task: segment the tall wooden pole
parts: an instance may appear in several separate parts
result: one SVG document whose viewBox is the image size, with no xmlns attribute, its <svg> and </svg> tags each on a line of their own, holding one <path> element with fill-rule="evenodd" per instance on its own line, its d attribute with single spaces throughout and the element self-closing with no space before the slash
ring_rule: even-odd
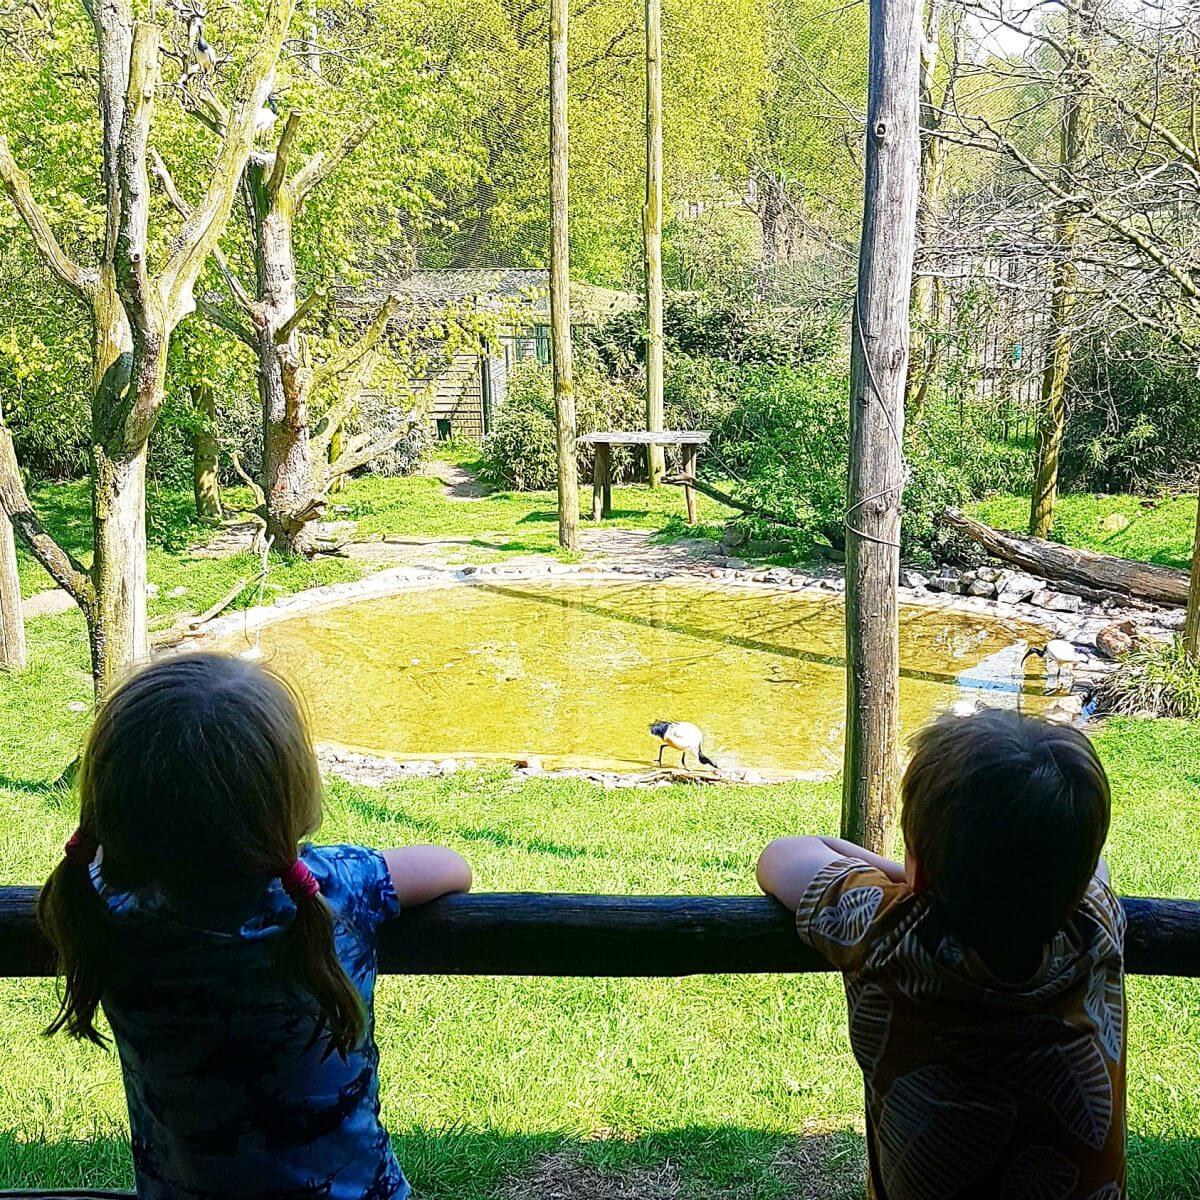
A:
<svg viewBox="0 0 1200 1200">
<path fill-rule="evenodd" d="M 1200 506 L 1198 506 L 1197 517 L 1192 559 L 1191 575 L 1184 638 L 1185 654 L 1192 663 L 1200 664 Z"/>
<path fill-rule="evenodd" d="M 1036 444 L 1036 465 L 1028 531 L 1035 536 L 1049 538 L 1057 499 L 1060 456 L 1066 421 L 1066 387 L 1072 352 L 1071 318 L 1077 303 L 1078 273 L 1075 262 L 1082 221 L 1081 214 L 1071 207 L 1060 205 L 1054 221 L 1055 260 L 1052 270 L 1049 349 L 1042 377 Z M 1061 145 L 1059 180 L 1063 189 L 1072 190 L 1091 136 L 1092 113 L 1086 94 L 1089 82 L 1087 44 L 1092 22 L 1091 0 L 1067 5 L 1069 60 L 1064 66 L 1066 90 L 1060 140 Z"/>
<path fill-rule="evenodd" d="M 663 188 L 661 0 L 646 0 L 646 199 L 643 215 L 645 285 L 646 303 L 646 428 L 650 431 L 662 431 L 664 423 L 663 402 L 663 292 L 661 251 Z M 649 482 L 654 488 L 666 470 L 663 447 L 649 446 L 647 452 Z"/>
<path fill-rule="evenodd" d="M 0 506 L 0 669 L 20 670 L 26 666 L 26 642 L 16 550 L 14 529 L 4 509 Z M 2 410 L 0 412 L 0 435 L 7 436 Z"/>
<path fill-rule="evenodd" d="M 920 172 L 919 94 L 921 25 L 919 0 L 871 0 L 865 200 L 852 335 L 848 501 L 846 520 L 846 627 L 847 705 L 842 834 L 877 852 L 890 853 L 895 830 L 897 793 L 899 648 L 897 599 L 902 495 L 905 477 L 903 450 L 904 397 L 909 347 L 909 310 Z"/>
<path fill-rule="evenodd" d="M 577 551 L 579 536 L 579 512 L 575 406 L 572 377 L 573 368 L 570 307 L 568 199 L 568 0 L 550 0 L 550 200 L 551 204 L 550 291 L 556 426 L 559 545 Z"/>
</svg>

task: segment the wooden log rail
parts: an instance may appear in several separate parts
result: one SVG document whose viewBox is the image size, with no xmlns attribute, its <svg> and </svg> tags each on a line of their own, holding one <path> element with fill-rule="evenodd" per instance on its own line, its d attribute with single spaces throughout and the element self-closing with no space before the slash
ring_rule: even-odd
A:
<svg viewBox="0 0 1200 1200">
<path fill-rule="evenodd" d="M 629 896 L 522 893 L 477 893 L 450 897 L 405 912 L 381 930 L 380 969 L 389 974 L 658 977 L 727 973 L 788 973 L 825 971 L 830 965 L 798 941 L 790 912 L 762 896 Z M 1200 901 L 1122 897 L 1129 925 L 1126 943 L 1126 968 L 1134 974 L 1200 977 Z M 35 887 L 0 887 L 0 976 L 38 976 L 50 972 L 49 953 L 34 923 Z"/>
</svg>

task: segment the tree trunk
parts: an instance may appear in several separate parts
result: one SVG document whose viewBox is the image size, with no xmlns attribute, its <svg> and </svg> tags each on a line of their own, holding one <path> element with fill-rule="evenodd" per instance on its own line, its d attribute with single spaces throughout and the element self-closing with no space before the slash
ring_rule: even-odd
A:
<svg viewBox="0 0 1200 1200">
<path fill-rule="evenodd" d="M 165 343 L 156 355 L 147 347 L 134 379 L 134 337 L 114 283 L 103 274 L 93 311 L 93 443 L 91 459 L 93 531 L 93 559 L 90 573 L 95 593 L 93 607 L 84 610 L 88 625 L 94 683 L 98 700 L 148 657 L 145 496 L 147 438 L 136 440 L 131 448 L 128 424 L 113 428 L 114 415 L 127 411 L 130 393 L 146 386 L 161 395 L 165 374 Z"/>
<path fill-rule="evenodd" d="M 1068 584 L 1090 592 L 1159 604 L 1182 605 L 1187 602 L 1189 589 L 1188 574 L 1183 571 L 1070 547 L 1037 538 L 1020 536 L 996 530 L 975 520 L 955 508 L 946 508 L 941 515 L 942 523 L 970 537 L 995 557 L 1050 580 Z"/>
<path fill-rule="evenodd" d="M 1041 407 L 1037 433 L 1035 478 L 1032 496 L 1029 529 L 1032 536 L 1047 538 L 1052 528 L 1058 487 L 1059 463 L 1066 418 L 1065 392 L 1072 351 L 1071 317 L 1076 305 L 1078 275 L 1074 260 L 1080 233 L 1081 217 L 1076 209 L 1061 204 L 1055 218 L 1054 239 L 1057 257 L 1052 270 L 1052 293 L 1049 326 L 1049 351 L 1042 378 Z M 1061 184 L 1068 191 L 1074 187 L 1077 165 L 1086 152 L 1090 134 L 1091 115 L 1085 93 L 1087 82 L 1087 60 L 1083 43 L 1086 21 L 1082 6 L 1068 6 L 1068 34 L 1071 57 L 1064 74 L 1067 90 L 1061 136 Z"/>
<path fill-rule="evenodd" d="M 646 427 L 648 431 L 661 431 L 664 426 L 663 381 L 663 288 L 661 251 L 663 187 L 661 0 L 646 0 L 646 199 L 643 216 L 645 288 L 646 300 Z M 657 487 L 666 467 L 663 447 L 647 446 L 647 463 L 650 486 Z"/>
<path fill-rule="evenodd" d="M 1196 529 L 1193 548 L 1191 572 L 1188 596 L 1187 616 L 1184 635 L 1184 645 L 1187 656 L 1191 662 L 1200 664 L 1200 505 L 1198 505 Z"/>
<path fill-rule="evenodd" d="M 943 145 L 938 133 L 939 117 L 934 98 L 934 82 L 938 62 L 941 6 L 938 0 L 925 0 L 925 14 L 920 67 L 920 110 L 921 132 L 920 193 L 917 223 L 917 273 L 914 279 L 912 297 L 910 358 L 906 388 L 907 417 L 914 422 L 922 415 L 936 368 L 939 348 L 935 326 L 941 307 L 941 281 L 930 274 L 930 257 L 938 226 L 943 160 Z"/>
<path fill-rule="evenodd" d="M 200 521 L 217 522 L 223 518 L 219 473 L 219 444 L 217 434 L 215 393 L 209 384 L 196 384 L 191 389 L 193 403 L 202 422 L 193 435 L 193 479 L 196 514 Z"/>
<path fill-rule="evenodd" d="M 20 670 L 26 666 L 26 653 L 25 632 L 13 526 L 4 511 L 0 508 L 0 669 Z"/>
<path fill-rule="evenodd" d="M 138 450 L 110 459 L 102 447 L 94 447 L 92 468 L 94 547 L 92 574 L 96 595 L 95 612 L 89 615 L 89 636 L 92 652 L 92 670 L 99 699 L 148 657 L 146 590 L 146 562 L 145 483 L 147 445 L 144 441 Z"/>
<path fill-rule="evenodd" d="M 903 446 L 904 398 L 908 353 L 908 325 L 919 179 L 919 107 L 920 33 L 918 0 L 871 0 L 865 201 L 853 325 L 850 400 L 850 459 L 846 527 L 846 601 L 847 697 L 842 834 L 878 853 L 891 853 L 895 831 L 897 797 L 899 652 L 897 596 L 904 469 Z"/>
<path fill-rule="evenodd" d="M 313 462 L 307 404 L 310 372 L 304 364 L 299 332 L 293 329 L 281 336 L 297 309 L 297 282 L 292 238 L 294 213 L 287 187 L 271 192 L 266 177 L 274 162 L 269 158 L 247 165 L 246 183 L 252 226 L 258 293 L 258 321 L 256 329 L 257 380 L 261 406 L 263 431 L 261 484 L 265 495 L 267 532 L 278 551 L 287 554 L 311 553 L 314 546 L 312 499 Z"/>
<path fill-rule="evenodd" d="M 568 175 L 568 1 L 551 0 L 550 33 L 550 189 L 551 211 L 550 289 L 556 426 L 559 545 L 573 551 L 578 549 L 579 531 L 578 473 L 570 311 Z"/>
</svg>

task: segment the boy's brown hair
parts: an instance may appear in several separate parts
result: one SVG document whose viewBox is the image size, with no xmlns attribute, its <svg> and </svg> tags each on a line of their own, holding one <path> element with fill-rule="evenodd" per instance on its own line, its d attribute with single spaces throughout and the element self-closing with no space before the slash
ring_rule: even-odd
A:
<svg viewBox="0 0 1200 1200">
<path fill-rule="evenodd" d="M 974 949 L 1006 956 L 1024 953 L 1051 940 L 1081 899 L 1095 870 L 1110 822 L 1110 787 L 1105 771 L 1088 738 L 1080 730 L 1026 717 L 1009 710 L 989 709 L 968 717 L 944 716 L 923 729 L 913 741 L 913 755 L 903 781 L 902 829 L 907 850 L 923 871 L 929 891 L 956 932 Z"/>
</svg>

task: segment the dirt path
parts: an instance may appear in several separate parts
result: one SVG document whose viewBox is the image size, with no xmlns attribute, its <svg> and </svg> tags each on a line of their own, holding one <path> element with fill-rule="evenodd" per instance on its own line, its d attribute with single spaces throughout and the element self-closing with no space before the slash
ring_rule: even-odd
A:
<svg viewBox="0 0 1200 1200">
<path fill-rule="evenodd" d="M 473 472 L 455 463 L 434 459 L 421 464 L 418 474 L 438 478 L 444 484 L 446 497 L 455 501 L 481 499 L 486 495 L 486 490 Z"/>
</svg>

